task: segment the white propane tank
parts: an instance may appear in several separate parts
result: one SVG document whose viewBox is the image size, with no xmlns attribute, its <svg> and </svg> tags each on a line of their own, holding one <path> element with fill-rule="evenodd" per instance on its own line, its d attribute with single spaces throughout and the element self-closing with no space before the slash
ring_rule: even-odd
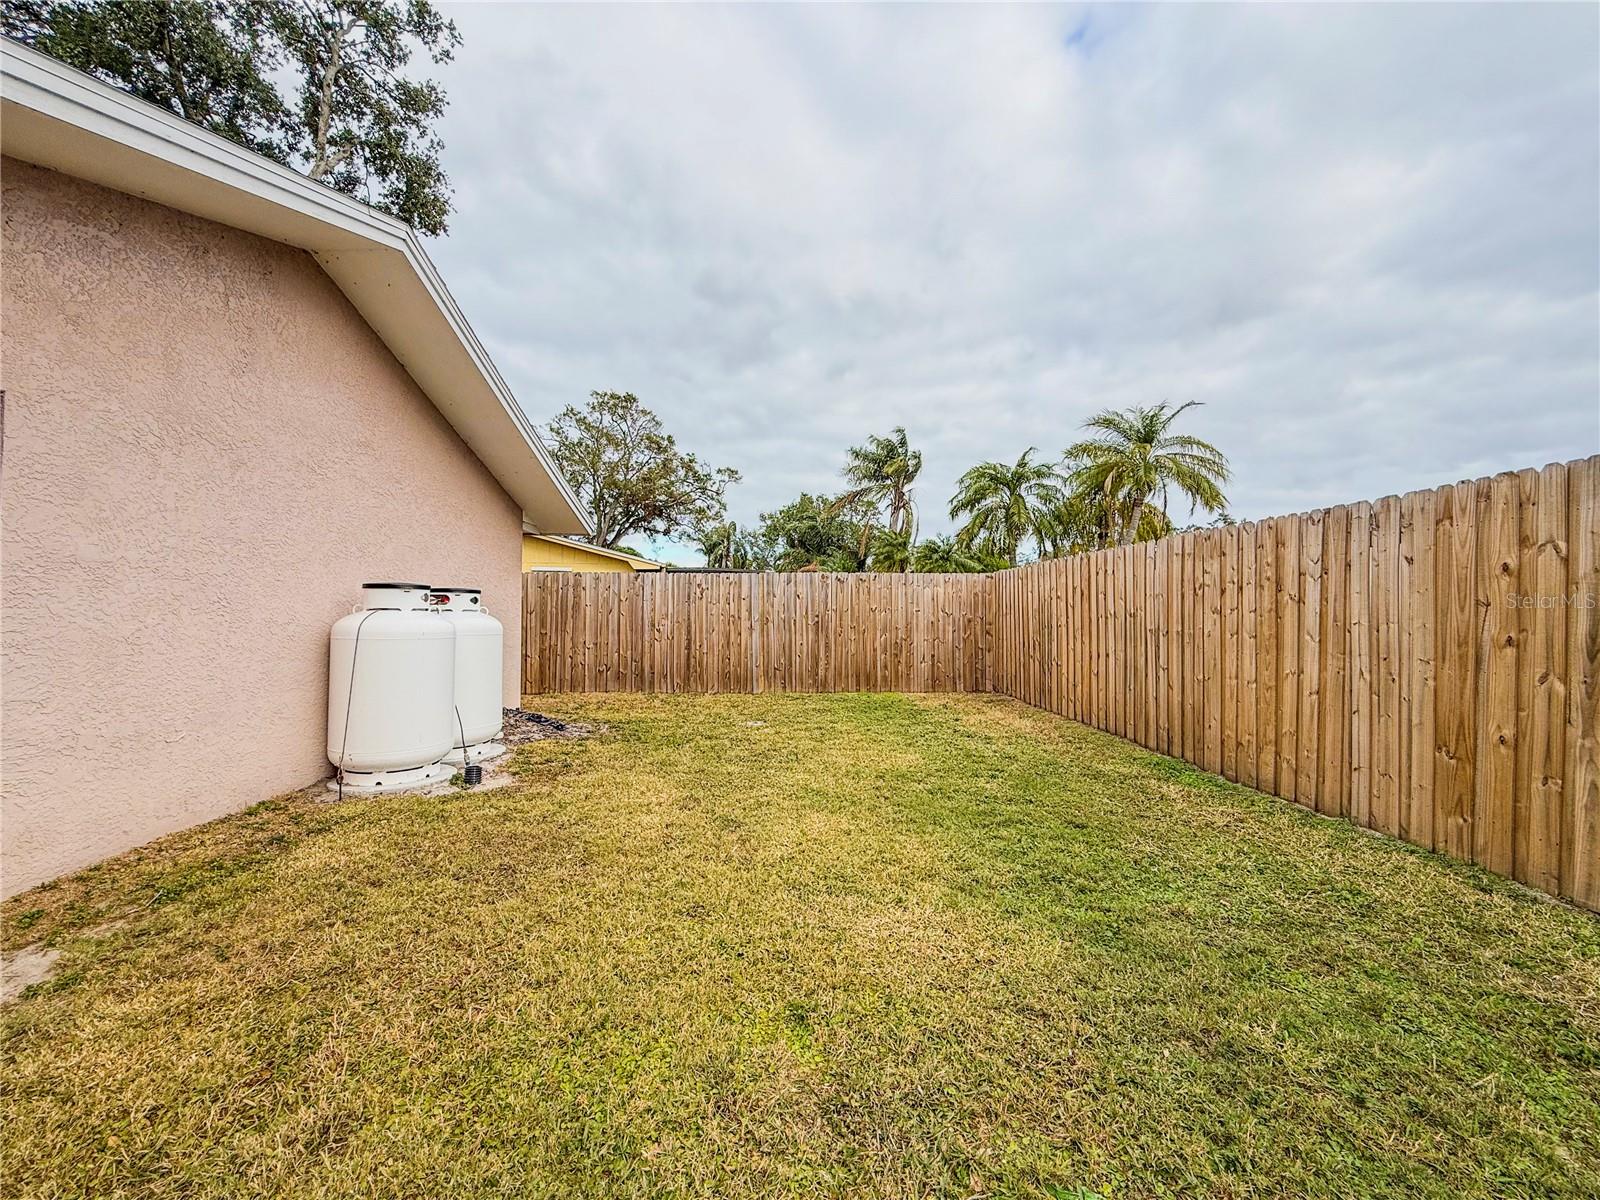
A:
<svg viewBox="0 0 1600 1200">
<path fill-rule="evenodd" d="M 449 778 L 454 769 L 442 762 L 454 744 L 455 627 L 430 606 L 428 585 L 411 583 L 370 583 L 363 586 L 363 608 L 338 620 L 331 631 L 327 754 L 338 773 L 328 787 L 368 793 L 422 788 Z"/>
<path fill-rule="evenodd" d="M 481 762 L 503 753 L 506 748 L 495 741 L 502 729 L 503 629 L 501 623 L 484 610 L 480 588 L 437 587 L 431 593 L 433 608 L 453 624 L 455 631 L 455 720 L 451 750 L 445 761 L 457 766 Z"/>
</svg>

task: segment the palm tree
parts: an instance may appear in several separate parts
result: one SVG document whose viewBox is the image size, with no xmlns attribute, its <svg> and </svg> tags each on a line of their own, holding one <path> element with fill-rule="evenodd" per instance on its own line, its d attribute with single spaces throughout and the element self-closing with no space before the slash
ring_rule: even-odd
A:
<svg viewBox="0 0 1600 1200">
<path fill-rule="evenodd" d="M 860 514 L 842 511 L 838 500 L 806 493 L 776 511 L 761 514 L 760 529 L 746 539 L 752 557 L 771 569 L 794 571 L 813 564 L 837 571 L 858 571 L 866 568 L 866 560 L 858 555 L 861 526 Z"/>
<path fill-rule="evenodd" d="M 912 558 L 912 569 L 919 573 L 977 573 L 991 569 L 991 564 L 973 548 L 965 546 L 953 535 L 931 537 L 916 545 Z"/>
<path fill-rule="evenodd" d="M 1030 461 L 1037 448 L 1031 447 L 1012 465 L 995 462 L 980 463 L 961 476 L 949 510 L 952 519 L 968 518 L 956 536 L 963 545 L 998 554 L 1010 566 L 1016 565 L 1019 548 L 1025 539 L 1039 536 L 1042 514 L 1062 500 L 1062 478 L 1052 465 Z"/>
<path fill-rule="evenodd" d="M 705 566 L 709 568 L 728 568 L 733 566 L 738 543 L 738 529 L 734 522 L 729 521 L 705 526 L 696 532 L 695 541 L 702 554 Z"/>
<path fill-rule="evenodd" d="M 914 536 L 915 514 L 910 487 L 922 469 L 922 454 L 910 448 L 905 427 L 895 427 L 890 437 L 870 436 L 865 446 L 850 447 L 844 475 L 850 487 L 835 503 L 836 509 L 859 508 L 868 510 L 860 535 L 859 558 L 866 560 L 878 510 L 887 507 L 887 531 L 905 536 L 908 544 Z"/>
<path fill-rule="evenodd" d="M 1067 492 L 1055 503 L 1044 509 L 1039 515 L 1036 532 L 1042 557 L 1057 558 L 1098 549 L 1107 545 L 1109 523 L 1108 508 L 1101 493 Z"/>
<path fill-rule="evenodd" d="M 1110 502 L 1104 492 L 1084 490 L 1067 492 L 1059 502 L 1041 513 L 1037 532 L 1042 556 L 1054 558 L 1101 549 L 1113 544 L 1113 529 L 1116 519 L 1116 506 Z M 1176 527 L 1162 508 L 1145 505 L 1132 541 L 1138 542 L 1155 540 L 1173 533 Z"/>
<path fill-rule="evenodd" d="M 912 548 L 909 531 L 902 532 L 891 529 L 878 530 L 873 539 L 869 563 L 872 571 L 902 573 L 910 570 L 912 563 Z"/>
<path fill-rule="evenodd" d="M 1191 514 L 1198 508 L 1215 514 L 1227 505 L 1221 486 L 1231 477 L 1227 459 L 1214 445 L 1196 437 L 1169 432 L 1177 417 L 1200 402 L 1190 401 L 1173 408 L 1164 403 L 1149 407 L 1135 406 L 1125 411 L 1106 410 L 1087 420 L 1084 427 L 1102 434 L 1068 446 L 1065 455 L 1069 482 L 1074 494 L 1102 496 L 1109 516 L 1109 540 L 1116 545 L 1144 539 L 1151 530 L 1172 525 L 1167 516 L 1168 492 L 1175 489 L 1191 500 Z M 1150 517 L 1158 497 L 1161 522 Z"/>
<path fill-rule="evenodd" d="M 771 549 L 764 541 L 760 531 L 740 528 L 735 522 L 728 521 L 707 526 L 695 532 L 695 542 L 703 555 L 705 567 L 730 570 L 760 570 L 771 569 Z"/>
</svg>

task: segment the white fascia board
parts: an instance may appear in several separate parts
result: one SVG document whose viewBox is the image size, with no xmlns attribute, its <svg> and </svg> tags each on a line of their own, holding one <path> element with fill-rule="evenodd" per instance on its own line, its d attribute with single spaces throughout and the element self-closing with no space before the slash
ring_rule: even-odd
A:
<svg viewBox="0 0 1600 1200">
<path fill-rule="evenodd" d="M 300 248 L 311 253 L 480 460 L 524 511 L 525 519 L 544 532 L 581 535 L 592 532 L 582 507 L 450 294 L 415 233 L 405 223 L 169 113 L 7 39 L 0 39 L 0 153 Z"/>
</svg>

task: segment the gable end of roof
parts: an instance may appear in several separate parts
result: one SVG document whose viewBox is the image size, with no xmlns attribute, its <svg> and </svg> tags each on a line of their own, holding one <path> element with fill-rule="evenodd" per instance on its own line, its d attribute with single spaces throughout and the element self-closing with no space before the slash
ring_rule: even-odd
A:
<svg viewBox="0 0 1600 1200">
<path fill-rule="evenodd" d="M 315 258 L 477 457 L 541 532 L 582 535 L 592 531 L 577 498 L 454 300 L 413 229 L 391 216 L 11 40 L 0 38 L 0 153 L 305 250 Z"/>
</svg>

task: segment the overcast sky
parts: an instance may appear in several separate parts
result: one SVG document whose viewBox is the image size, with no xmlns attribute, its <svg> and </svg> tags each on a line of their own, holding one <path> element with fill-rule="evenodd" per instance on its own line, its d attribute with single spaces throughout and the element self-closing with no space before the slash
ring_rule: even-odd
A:
<svg viewBox="0 0 1600 1200">
<path fill-rule="evenodd" d="M 513 4 L 452 7 L 465 46 L 438 74 L 452 98 L 443 133 L 457 207 L 448 236 L 430 247 L 453 291 L 532 418 L 541 423 L 594 388 L 635 391 L 696 454 L 742 471 L 729 510 L 742 523 L 804 491 L 834 491 L 846 446 L 902 423 L 926 456 L 917 494 L 924 532 L 944 531 L 954 479 L 976 460 L 1013 459 L 1030 445 L 1056 457 L 1088 414 L 1109 406 L 1202 400 L 1187 428 L 1218 443 L 1235 465 L 1229 507 L 1241 519 L 1289 512 L 1594 453 L 1600 446 L 1600 7 L 1567 6 L 933 7 L 562 7 Z"/>
</svg>

